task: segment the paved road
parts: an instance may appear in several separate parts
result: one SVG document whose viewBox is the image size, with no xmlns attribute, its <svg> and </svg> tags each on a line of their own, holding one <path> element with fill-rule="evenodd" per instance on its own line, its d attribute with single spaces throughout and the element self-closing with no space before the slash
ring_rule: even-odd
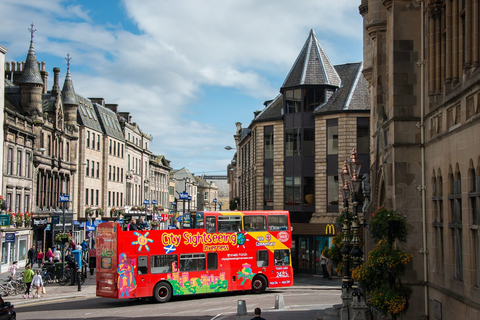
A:
<svg viewBox="0 0 480 320">
<path fill-rule="evenodd" d="M 294 286 L 285 290 L 267 291 L 267 294 L 259 295 L 229 294 L 214 297 L 210 296 L 194 298 L 189 297 L 176 300 L 166 304 L 157 304 L 134 300 L 121 300 L 99 298 L 95 297 L 95 278 L 88 273 L 85 283 L 78 292 L 78 286 L 61 286 L 57 284 L 47 285 L 47 294 L 39 298 L 23 299 L 21 295 L 5 297 L 5 300 L 13 303 L 20 319 L 109 319 L 175 319 L 224 320 L 229 319 L 244 320 L 253 318 L 253 310 L 257 305 L 262 307 L 264 317 L 269 320 L 316 319 L 318 315 L 323 314 L 324 309 L 341 302 L 340 295 L 341 279 L 329 280 L 314 276 L 304 275 L 295 275 Z M 248 313 L 246 316 L 237 316 L 237 300 L 245 300 Z M 285 301 L 285 308 L 280 310 L 274 308 L 276 295 L 281 293 Z M 204 312 L 195 312 L 194 304 L 199 304 Z M 65 311 L 71 310 L 67 318 Z M 84 312 L 91 308 L 92 312 Z M 3 273 L 0 277 L 7 277 Z M 156 313 L 155 317 L 150 316 Z"/>
</svg>

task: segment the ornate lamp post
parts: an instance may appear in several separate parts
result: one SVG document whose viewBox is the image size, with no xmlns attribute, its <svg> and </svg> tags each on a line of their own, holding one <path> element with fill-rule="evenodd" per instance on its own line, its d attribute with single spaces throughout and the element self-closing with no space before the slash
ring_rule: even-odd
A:
<svg viewBox="0 0 480 320">
<path fill-rule="evenodd" d="M 342 169 L 340 173 L 341 178 L 343 186 L 341 190 L 343 201 L 343 224 L 342 229 L 343 235 L 343 239 L 342 241 L 343 247 L 341 251 L 343 257 L 344 267 L 344 276 L 342 280 L 342 292 L 341 299 L 342 297 L 341 320 L 349 320 L 349 309 L 351 302 L 352 298 L 350 290 L 351 286 L 351 281 L 349 264 L 350 248 L 350 240 L 349 236 L 350 230 L 350 223 L 348 211 L 348 204 L 350 196 L 349 177 L 347 162 L 345 161 Z"/>
<path fill-rule="evenodd" d="M 361 188 L 362 180 L 356 175 L 360 173 L 362 163 L 357 157 L 355 149 L 353 149 L 349 160 L 344 162 L 344 165 L 340 173 L 343 185 L 342 190 L 344 219 L 342 231 L 344 232 L 342 253 L 344 262 L 344 277 L 342 280 L 342 300 L 341 319 L 344 320 L 350 319 L 350 310 L 352 303 L 352 296 L 355 297 L 361 292 L 357 286 L 353 286 L 353 281 L 351 277 L 350 266 L 349 259 L 352 258 L 355 268 L 360 264 L 363 253 L 360 247 L 360 242 L 359 233 L 360 225 L 357 208 L 358 204 L 358 200 L 357 196 Z M 352 217 L 351 221 L 348 212 L 349 202 L 350 196 L 352 207 Z M 352 237 L 350 240 L 350 230 L 352 233 Z M 352 293 L 352 288 L 354 289 Z"/>
<path fill-rule="evenodd" d="M 356 176 L 360 171 L 362 163 L 358 160 L 357 155 L 354 148 L 347 164 L 351 179 L 350 180 L 350 187 L 352 198 L 352 208 L 353 216 L 351 228 L 352 230 L 352 239 L 351 244 L 353 248 L 350 254 L 352 257 L 354 263 L 354 267 L 359 267 L 363 253 L 359 246 L 360 242 L 358 234 L 360 227 L 359 219 L 357 210 L 358 202 L 357 196 L 360 192 L 362 180 Z"/>
</svg>

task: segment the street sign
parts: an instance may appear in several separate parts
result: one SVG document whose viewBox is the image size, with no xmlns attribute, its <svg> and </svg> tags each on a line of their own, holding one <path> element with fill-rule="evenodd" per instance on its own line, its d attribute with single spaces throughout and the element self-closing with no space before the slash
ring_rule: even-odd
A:
<svg viewBox="0 0 480 320">
<path fill-rule="evenodd" d="M 183 193 L 179 193 L 179 199 L 182 200 L 187 200 L 189 195 L 188 194 L 187 192 L 181 192 Z"/>
<path fill-rule="evenodd" d="M 223 204 L 223 202 L 219 202 L 219 205 L 222 206 Z"/>
<path fill-rule="evenodd" d="M 59 200 L 59 202 L 69 202 L 69 195 L 60 195 Z"/>
<path fill-rule="evenodd" d="M 5 233 L 5 242 L 8 243 L 15 243 L 15 233 Z"/>
<path fill-rule="evenodd" d="M 152 204 L 156 205 L 157 204 L 157 200 L 152 200 Z"/>
<path fill-rule="evenodd" d="M 58 216 L 52 216 L 52 224 L 59 224 L 60 222 L 60 217 Z"/>
<path fill-rule="evenodd" d="M 215 203 L 217 203 L 217 198 L 214 198 L 213 201 Z"/>
<path fill-rule="evenodd" d="M 192 200 L 192 196 L 188 196 L 187 200 L 190 201 Z"/>
<path fill-rule="evenodd" d="M 0 215 L 0 225 L 3 226 L 9 226 L 10 224 L 10 215 L 8 214 L 4 214 Z"/>
<path fill-rule="evenodd" d="M 147 204 L 149 204 L 149 200 L 145 199 L 144 201 L 143 199 L 143 204 L 149 205 Z"/>
</svg>

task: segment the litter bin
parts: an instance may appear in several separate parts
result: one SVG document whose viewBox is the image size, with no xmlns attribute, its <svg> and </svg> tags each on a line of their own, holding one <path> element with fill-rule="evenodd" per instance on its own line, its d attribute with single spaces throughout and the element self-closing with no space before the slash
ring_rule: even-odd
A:
<svg viewBox="0 0 480 320">
<path fill-rule="evenodd" d="M 60 277 L 62 270 L 62 262 L 58 262 L 56 263 L 55 264 L 55 275 L 57 279 Z M 64 266 L 66 265 L 65 263 Z"/>
<path fill-rule="evenodd" d="M 82 257 L 81 259 L 82 254 L 81 250 L 74 250 L 70 252 L 73 254 L 76 261 L 78 265 L 78 270 L 81 270 L 82 266 Z"/>
</svg>

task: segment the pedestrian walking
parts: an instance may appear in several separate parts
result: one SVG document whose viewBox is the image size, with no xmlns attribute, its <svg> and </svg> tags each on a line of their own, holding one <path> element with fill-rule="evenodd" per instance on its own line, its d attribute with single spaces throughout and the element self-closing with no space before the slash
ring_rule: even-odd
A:
<svg viewBox="0 0 480 320">
<path fill-rule="evenodd" d="M 24 295 L 23 296 L 24 299 L 30 298 L 30 290 L 32 281 L 34 276 L 34 272 L 33 271 L 29 265 L 27 265 L 24 270 L 23 275 L 24 282 L 26 286 L 26 290 Z"/>
<path fill-rule="evenodd" d="M 51 248 L 48 248 L 48 249 L 45 255 L 46 259 L 51 263 L 52 263 L 55 257 L 55 254 L 53 253 Z"/>
<path fill-rule="evenodd" d="M 331 279 L 333 272 L 333 261 L 331 259 L 327 258 L 327 269 L 329 276 L 330 281 L 332 278 Z"/>
<path fill-rule="evenodd" d="M 323 274 L 323 278 L 329 278 L 329 276 L 327 268 L 327 259 L 322 252 L 320 259 L 320 263 L 322 270 Z"/>
<path fill-rule="evenodd" d="M 35 247 L 33 244 L 32 246 L 29 250 L 27 254 L 27 261 L 26 266 L 31 266 L 32 268 L 34 264 L 35 254 Z"/>
<path fill-rule="evenodd" d="M 41 267 L 43 263 L 43 259 L 44 255 L 42 251 L 43 250 L 39 250 L 36 257 L 38 266 L 38 268 L 42 268 Z"/>
<path fill-rule="evenodd" d="M 262 317 L 261 316 L 261 309 L 258 307 L 254 309 L 254 318 L 250 319 L 253 320 L 267 320 Z"/>
<path fill-rule="evenodd" d="M 75 280 L 77 276 L 77 273 L 78 265 L 73 253 L 72 253 L 69 260 L 68 259 L 68 264 L 70 269 L 71 283 L 70 285 L 75 285 Z"/>
<path fill-rule="evenodd" d="M 54 256 L 54 262 L 60 262 L 61 258 L 61 254 L 60 250 L 59 250 L 55 248 L 54 247 L 54 252 L 53 250 Z"/>
<path fill-rule="evenodd" d="M 12 281 L 13 280 L 15 279 L 16 271 L 18 268 L 18 261 L 13 261 L 11 265 L 9 266 L 9 270 Z"/>
<path fill-rule="evenodd" d="M 39 298 L 40 290 L 42 289 L 43 291 L 43 282 L 42 277 L 40 274 L 40 270 L 37 270 L 35 275 L 32 280 L 32 284 L 35 288 L 36 286 L 36 291 L 33 295 L 34 298 Z"/>
</svg>

